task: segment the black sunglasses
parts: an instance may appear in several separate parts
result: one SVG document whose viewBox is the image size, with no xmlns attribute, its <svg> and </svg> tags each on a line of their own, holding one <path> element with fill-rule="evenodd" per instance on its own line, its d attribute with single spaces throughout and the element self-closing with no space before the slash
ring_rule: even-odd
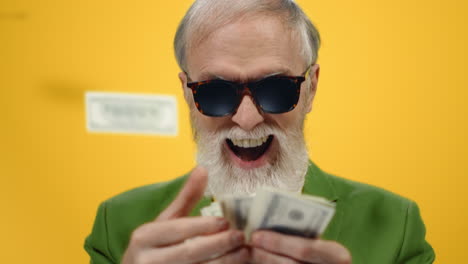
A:
<svg viewBox="0 0 468 264">
<path fill-rule="evenodd" d="M 195 82 L 190 82 L 187 85 L 192 91 L 196 107 L 202 114 L 209 116 L 216 117 L 226 116 L 235 113 L 241 102 L 244 95 L 251 95 L 257 107 L 266 113 L 276 114 L 289 112 L 295 108 L 299 100 L 301 83 L 305 80 L 304 76 L 307 72 L 309 67 L 302 76 L 271 76 L 257 81 L 245 83 L 239 83 L 218 79 Z"/>
</svg>

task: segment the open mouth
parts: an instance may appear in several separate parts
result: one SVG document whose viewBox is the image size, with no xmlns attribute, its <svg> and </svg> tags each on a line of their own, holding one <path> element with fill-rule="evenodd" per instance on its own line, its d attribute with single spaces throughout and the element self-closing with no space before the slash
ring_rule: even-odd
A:
<svg viewBox="0 0 468 264">
<path fill-rule="evenodd" d="M 254 161 L 258 159 L 267 151 L 270 146 L 273 139 L 273 135 L 269 135 L 261 138 L 251 139 L 226 139 L 227 144 L 233 153 L 243 161 Z"/>
</svg>

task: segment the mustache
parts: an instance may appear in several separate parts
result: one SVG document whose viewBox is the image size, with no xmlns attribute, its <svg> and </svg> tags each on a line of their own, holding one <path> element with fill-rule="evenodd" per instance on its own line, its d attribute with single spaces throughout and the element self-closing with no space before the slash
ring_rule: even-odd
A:
<svg viewBox="0 0 468 264">
<path fill-rule="evenodd" d="M 265 124 L 255 127 L 253 130 L 247 131 L 244 130 L 239 127 L 235 127 L 222 129 L 214 132 L 202 132 L 203 137 L 200 137 L 200 133 L 196 133 L 196 141 L 200 143 L 208 139 L 211 143 L 212 139 L 218 142 L 221 142 L 228 138 L 242 139 L 245 138 L 258 138 L 265 137 L 271 135 L 280 135 L 284 133 L 281 130 L 274 126 Z"/>
</svg>

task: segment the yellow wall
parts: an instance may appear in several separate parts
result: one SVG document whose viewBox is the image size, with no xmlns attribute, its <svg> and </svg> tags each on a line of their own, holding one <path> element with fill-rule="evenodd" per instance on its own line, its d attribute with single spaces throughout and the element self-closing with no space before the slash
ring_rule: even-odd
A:
<svg viewBox="0 0 468 264">
<path fill-rule="evenodd" d="M 0 223 L 2 230 L 1 263 L 87 263 L 87 257 L 82 248 L 83 240 L 90 230 L 97 206 L 103 200 L 132 187 L 174 178 L 188 171 L 194 164 L 194 145 L 191 140 L 187 108 L 184 104 L 177 77 L 178 70 L 173 56 L 171 43 L 178 22 L 190 4 L 190 0 L 162 1 L 100 1 L 90 0 L 64 1 L 0 0 L 0 138 L 1 212 Z M 363 0 L 301 0 L 301 4 L 313 19 L 322 33 L 323 43 L 319 61 L 322 67 L 318 93 L 313 112 L 307 121 L 306 133 L 313 159 L 324 169 L 348 178 L 381 186 L 415 200 L 420 205 L 428 230 L 428 238 L 437 251 L 438 263 L 462 263 L 467 257 L 468 232 L 466 226 L 468 200 L 465 196 L 468 149 L 466 120 L 468 92 L 467 69 L 467 0 L 401 0 L 385 1 Z M 88 134 L 85 129 L 83 93 L 88 90 L 168 94 L 176 94 L 180 116 L 180 134 L 176 137 L 161 137 L 97 134 Z"/>
</svg>

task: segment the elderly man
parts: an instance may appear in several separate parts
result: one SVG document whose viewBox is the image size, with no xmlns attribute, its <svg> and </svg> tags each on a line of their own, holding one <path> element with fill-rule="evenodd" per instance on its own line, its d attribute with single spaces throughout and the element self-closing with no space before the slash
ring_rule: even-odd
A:
<svg viewBox="0 0 468 264">
<path fill-rule="evenodd" d="M 316 62 L 320 39 L 316 29 L 297 4 L 291 0 L 198 0 L 192 5 L 179 26 L 174 43 L 176 56 L 182 71 L 179 76 L 186 100 L 189 105 L 193 130 L 198 149 L 197 161 L 200 167 L 194 169 L 191 174 L 170 182 L 142 187 L 117 196 L 105 202 L 100 206 L 92 233 L 86 240 L 85 247 L 94 263 L 352 263 L 432 263 L 434 256 L 432 248 L 425 240 L 425 229 L 415 203 L 380 189 L 346 180 L 327 174 L 309 161 L 303 134 L 304 116 L 311 111 L 319 75 L 319 66 Z M 336 203 L 336 214 L 322 237 L 313 239 L 263 230 L 254 232 L 248 242 L 241 231 L 230 229 L 225 218 L 198 216 L 200 208 L 210 203 L 209 197 L 227 194 L 253 194 L 260 185 L 324 197 Z"/>
</svg>

